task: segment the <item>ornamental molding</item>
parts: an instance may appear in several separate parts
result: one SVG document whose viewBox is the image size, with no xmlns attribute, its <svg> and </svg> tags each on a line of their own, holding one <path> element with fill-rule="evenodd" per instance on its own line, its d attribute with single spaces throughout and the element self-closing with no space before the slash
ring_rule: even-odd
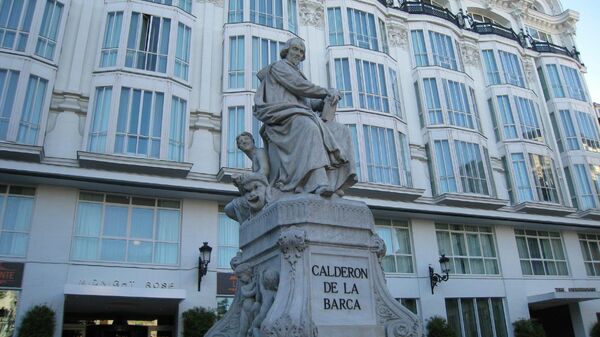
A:
<svg viewBox="0 0 600 337">
<path fill-rule="evenodd" d="M 50 111 L 51 110 L 58 113 L 67 112 L 71 112 L 82 115 L 87 115 L 88 106 L 89 102 L 89 96 L 85 96 L 81 94 L 73 92 L 53 91 L 50 107 Z"/>
<path fill-rule="evenodd" d="M 408 30 L 405 24 L 401 23 L 397 21 L 390 21 L 386 24 L 389 41 L 390 46 L 395 47 L 406 47 L 408 43 Z"/>
<path fill-rule="evenodd" d="M 292 318 L 288 314 L 284 314 L 284 315 L 280 317 L 271 325 L 262 328 L 262 334 L 267 337 L 315 337 L 318 335 L 317 330 L 312 321 L 308 323 L 305 321 L 300 324 L 296 324 Z M 304 328 L 308 326 L 310 328 Z"/>
<path fill-rule="evenodd" d="M 207 4 L 209 3 L 222 8 L 224 5 L 224 1 L 222 0 L 196 0 L 197 3 L 202 3 Z"/>
<path fill-rule="evenodd" d="M 209 112 L 196 110 L 190 112 L 190 130 L 194 131 L 201 130 L 207 130 L 213 132 L 220 132 L 221 128 L 221 117 L 216 116 Z"/>
<path fill-rule="evenodd" d="M 280 236 L 278 240 L 278 244 L 282 252 L 284 258 L 290 265 L 292 273 L 295 273 L 296 263 L 302 256 L 304 250 L 307 246 L 306 239 L 306 231 L 295 226 L 291 226 L 291 227 L 281 232 Z"/>
<path fill-rule="evenodd" d="M 302 0 L 298 2 L 300 23 L 307 26 L 313 26 L 320 29 L 324 29 L 324 0 Z"/>
<path fill-rule="evenodd" d="M 463 59 L 463 61 L 465 65 L 469 65 L 475 67 L 480 67 L 481 63 L 479 51 L 479 48 L 475 45 L 463 43 L 461 45 L 461 52 Z"/>
<path fill-rule="evenodd" d="M 523 63 L 524 71 L 528 81 L 529 84 L 535 83 L 536 77 L 536 68 L 534 60 L 530 57 L 526 57 L 523 59 Z"/>
<path fill-rule="evenodd" d="M 420 161 L 427 162 L 428 159 L 427 154 L 425 150 L 425 147 L 420 145 L 414 144 L 409 144 L 409 147 L 411 159 L 419 160 Z"/>
</svg>

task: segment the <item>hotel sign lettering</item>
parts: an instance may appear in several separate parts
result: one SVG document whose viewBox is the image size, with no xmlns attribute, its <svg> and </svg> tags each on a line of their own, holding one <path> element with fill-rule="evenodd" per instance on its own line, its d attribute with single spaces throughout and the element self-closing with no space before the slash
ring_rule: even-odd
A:
<svg viewBox="0 0 600 337">
<path fill-rule="evenodd" d="M 24 263 L 16 263 L 0 261 L 0 287 L 15 288 L 20 288 L 22 283 L 24 266 Z"/>
</svg>

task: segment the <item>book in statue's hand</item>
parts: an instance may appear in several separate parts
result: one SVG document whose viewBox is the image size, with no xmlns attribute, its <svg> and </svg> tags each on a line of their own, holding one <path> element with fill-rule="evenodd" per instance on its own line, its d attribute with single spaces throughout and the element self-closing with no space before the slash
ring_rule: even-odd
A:
<svg viewBox="0 0 600 337">
<path fill-rule="evenodd" d="M 332 121 L 335 117 L 335 115 L 337 107 L 337 101 L 335 104 L 333 103 L 335 96 L 327 95 L 329 96 L 325 96 L 323 109 L 321 115 L 321 119 L 326 122 Z"/>
</svg>

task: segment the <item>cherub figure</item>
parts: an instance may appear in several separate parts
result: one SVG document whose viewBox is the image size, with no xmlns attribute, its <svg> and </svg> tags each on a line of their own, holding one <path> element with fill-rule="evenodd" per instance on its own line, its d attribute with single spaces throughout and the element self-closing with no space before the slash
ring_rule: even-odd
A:
<svg viewBox="0 0 600 337">
<path fill-rule="evenodd" d="M 231 218 L 241 223 L 258 212 L 267 204 L 271 201 L 271 190 L 266 177 L 262 174 L 257 172 L 233 177 L 233 182 L 240 192 L 241 196 L 233 200 L 225 206 L 225 213 Z"/>
<path fill-rule="evenodd" d="M 260 287 L 260 291 L 256 299 L 261 302 L 259 310 L 252 323 L 252 337 L 261 337 L 260 331 L 260 327 L 275 299 L 278 287 L 279 279 L 279 273 L 273 269 L 266 269 L 263 273 L 259 283 Z"/>
<path fill-rule="evenodd" d="M 270 169 L 268 155 L 264 148 L 257 148 L 252 134 L 248 132 L 243 132 L 236 137 L 236 141 L 238 149 L 245 153 L 248 158 L 252 161 L 252 171 L 254 172 L 263 174 L 267 178 L 269 177 Z"/>
<path fill-rule="evenodd" d="M 235 273 L 239 281 L 239 289 L 241 305 L 240 322 L 240 328 L 238 337 L 247 337 L 253 318 L 253 312 L 255 305 L 257 290 L 256 282 L 252 278 L 252 268 L 248 263 L 243 263 L 236 266 Z"/>
</svg>

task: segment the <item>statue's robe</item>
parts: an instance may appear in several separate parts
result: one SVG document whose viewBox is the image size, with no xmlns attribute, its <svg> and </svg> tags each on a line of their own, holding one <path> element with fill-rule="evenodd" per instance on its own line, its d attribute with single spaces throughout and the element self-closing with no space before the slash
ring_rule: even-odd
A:
<svg viewBox="0 0 600 337">
<path fill-rule="evenodd" d="M 293 191 L 298 187 L 302 188 L 311 172 L 320 168 L 325 168 L 328 180 L 322 183 L 335 190 L 343 189 L 356 183 L 351 136 L 347 127 L 334 121 L 324 122 L 313 110 L 328 94 L 328 90 L 310 82 L 295 65 L 286 60 L 280 60 L 269 65 L 261 70 L 257 75 L 261 83 L 256 93 L 254 114 L 256 118 L 264 123 L 261 133 L 268 152 L 270 167 L 269 181 L 277 188 L 283 191 Z"/>
</svg>

